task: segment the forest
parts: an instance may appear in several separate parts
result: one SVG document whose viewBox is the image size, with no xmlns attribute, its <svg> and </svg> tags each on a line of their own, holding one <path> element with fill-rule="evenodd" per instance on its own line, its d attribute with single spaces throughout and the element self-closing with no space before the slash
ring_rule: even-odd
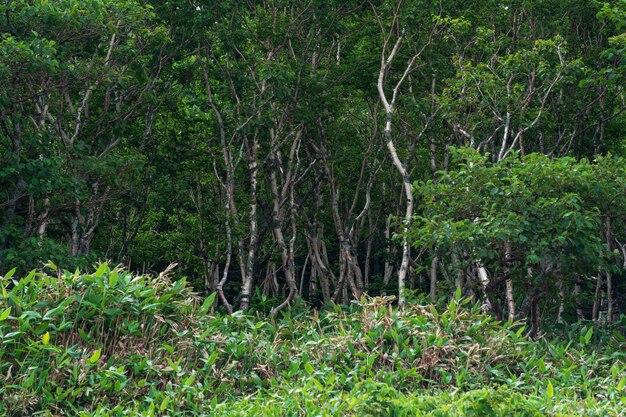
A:
<svg viewBox="0 0 626 417">
<path fill-rule="evenodd" d="M 626 397 L 626 0 L 245 0 L 5 0 L 0 6 L 0 376 L 0 416 L 314 415 L 395 416 L 519 416 L 622 415 Z"/>
</svg>

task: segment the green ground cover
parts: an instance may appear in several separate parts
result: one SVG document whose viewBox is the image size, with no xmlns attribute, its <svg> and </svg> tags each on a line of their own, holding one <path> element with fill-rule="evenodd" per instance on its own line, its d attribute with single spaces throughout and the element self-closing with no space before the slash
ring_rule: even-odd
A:
<svg viewBox="0 0 626 417">
<path fill-rule="evenodd" d="M 202 301 L 183 280 L 173 281 L 165 274 L 155 277 L 135 275 L 103 265 L 93 274 L 61 272 L 33 273 L 18 280 L 8 274 L 2 281 L 0 312 L 0 416 L 44 415 L 115 416 L 460 416 L 620 416 L 626 406 L 626 345 L 619 325 L 602 329 L 583 322 L 554 329 L 535 340 L 528 340 L 521 323 L 498 323 L 468 300 L 458 297 L 442 305 L 426 305 L 416 298 L 403 310 L 397 310 L 392 298 L 363 298 L 360 303 L 318 312 L 299 305 L 275 319 L 261 313 L 228 315 L 210 310 L 213 297 Z"/>
</svg>

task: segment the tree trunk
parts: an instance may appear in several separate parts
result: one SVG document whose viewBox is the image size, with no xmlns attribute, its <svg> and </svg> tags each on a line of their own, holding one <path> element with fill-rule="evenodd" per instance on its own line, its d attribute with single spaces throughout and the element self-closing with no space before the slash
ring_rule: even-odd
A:
<svg viewBox="0 0 626 417">
<path fill-rule="evenodd" d="M 494 311 L 493 306 L 488 296 L 487 289 L 490 282 L 486 269 L 481 265 L 477 263 L 477 270 L 479 281 L 483 294 L 483 310 L 486 312 L 490 312 Z"/>
<path fill-rule="evenodd" d="M 385 35 L 385 41 L 381 53 L 381 58 L 377 84 L 379 98 L 383 105 L 386 118 L 383 134 L 386 145 L 394 165 L 401 178 L 405 195 L 407 199 L 403 221 L 402 238 L 402 259 L 398 273 L 398 302 L 401 309 L 405 303 L 405 281 L 409 264 L 410 252 L 410 245 L 408 237 L 408 232 L 411 226 L 414 201 L 412 191 L 412 183 L 408 169 L 401 161 L 394 142 L 392 132 L 392 126 L 397 96 L 400 88 L 413 69 L 417 59 L 429 44 L 432 38 L 408 61 L 402 74 L 392 90 L 390 100 L 385 90 L 385 83 L 388 71 L 401 46 L 403 39 L 402 35 L 397 36 L 395 43 L 389 52 L 390 41 L 397 33 L 399 23 L 398 18 L 398 8 L 394 9 L 392 26 Z"/>
<path fill-rule="evenodd" d="M 594 301 L 592 307 L 592 320 L 597 321 L 599 317 L 599 312 L 601 303 L 601 299 L 602 277 L 601 273 L 598 273 L 596 280 L 596 286 L 594 296 Z"/>
<path fill-rule="evenodd" d="M 391 279 L 393 272 L 393 264 L 391 260 L 392 255 L 391 246 L 391 236 L 390 232 L 391 220 L 391 214 L 389 214 L 386 219 L 385 238 L 385 259 L 384 270 L 383 283 L 386 287 L 388 285 Z"/>
<path fill-rule="evenodd" d="M 576 283 L 574 287 L 574 294 L 576 301 L 576 311 L 577 319 L 580 321 L 584 319 L 584 316 L 579 297 L 581 291 L 581 287 L 579 283 Z"/>
<path fill-rule="evenodd" d="M 257 136 L 255 133 L 251 148 L 249 152 L 250 196 L 250 233 L 246 263 L 245 273 L 242 279 L 242 287 L 240 295 L 240 307 L 242 311 L 248 310 L 254 282 L 254 267 L 257 243 L 258 232 L 257 209 L 257 176 L 258 172 L 257 153 L 258 147 Z"/>
<path fill-rule="evenodd" d="M 564 301 L 565 297 L 564 286 L 563 282 L 560 278 L 557 283 L 558 291 L 558 300 L 559 306 L 558 306 L 556 322 L 559 324 L 563 324 L 563 320 L 562 316 L 564 311 Z"/>
<path fill-rule="evenodd" d="M 535 291 L 531 299 L 530 308 L 531 324 L 531 328 L 528 334 L 528 338 L 533 338 L 537 336 L 539 332 L 539 295 L 537 291 Z"/>
<path fill-rule="evenodd" d="M 512 251 L 511 244 L 508 240 L 505 243 L 505 272 L 506 276 L 505 287 L 506 285 L 505 295 L 508 311 L 508 320 L 513 322 L 515 315 L 515 308 L 516 310 L 513 288 L 513 283 L 511 277 L 511 265 Z"/>
<path fill-rule="evenodd" d="M 430 275 L 430 295 L 431 301 L 436 302 L 437 300 L 437 275 L 438 261 L 438 257 L 434 256 L 431 262 Z"/>
<path fill-rule="evenodd" d="M 606 275 L 607 311 L 607 320 L 609 323 L 613 321 L 614 304 L 613 291 L 613 285 L 611 272 L 607 270 Z M 607 216 L 605 223 L 605 239 L 607 246 L 608 252 L 611 253 L 613 245 L 612 246 L 613 238 L 611 220 L 611 216 Z"/>
<path fill-rule="evenodd" d="M 273 197 L 272 220 L 272 227 L 274 239 L 281 257 L 283 271 L 289 291 L 289 293 L 285 301 L 271 311 L 271 316 L 275 315 L 298 296 L 298 292 L 295 274 L 293 259 L 285 241 L 282 225 L 284 217 L 284 211 L 281 207 L 281 200 L 278 188 L 275 161 L 272 165 L 270 176 L 270 184 Z"/>
</svg>

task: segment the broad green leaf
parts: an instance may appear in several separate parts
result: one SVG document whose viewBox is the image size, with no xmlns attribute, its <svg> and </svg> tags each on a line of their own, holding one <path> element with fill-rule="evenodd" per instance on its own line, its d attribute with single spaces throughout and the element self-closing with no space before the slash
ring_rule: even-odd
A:
<svg viewBox="0 0 626 417">
<path fill-rule="evenodd" d="M 64 302 L 58 306 L 46 312 L 46 313 L 43 318 L 44 321 L 49 320 L 55 316 L 58 315 L 62 314 L 66 306 Z"/>
<path fill-rule="evenodd" d="M 195 374 L 191 374 L 190 376 L 185 379 L 184 384 L 184 385 L 191 386 L 195 380 Z"/>
<path fill-rule="evenodd" d="M 102 276 L 107 269 L 108 269 L 108 265 L 106 263 L 102 263 L 97 270 L 93 275 L 94 277 L 98 277 Z"/>
<path fill-rule="evenodd" d="M 316 386 L 320 391 L 324 389 L 324 387 L 316 378 L 312 377 L 309 378 L 310 382 L 311 382 L 316 385 Z"/>
<path fill-rule="evenodd" d="M 109 278 L 109 283 L 108 281 L 109 288 L 113 288 L 117 284 L 119 277 L 119 275 L 117 269 L 115 269 L 110 273 Z"/>
<path fill-rule="evenodd" d="M 179 372 L 180 370 L 180 366 L 169 358 L 166 358 L 166 360 L 170 366 L 175 372 Z"/>
<path fill-rule="evenodd" d="M 4 277 L 4 278 L 8 280 L 9 279 L 13 276 L 16 271 L 16 268 L 12 268 L 14 269 L 9 270 Z"/>
<path fill-rule="evenodd" d="M 550 380 L 547 387 L 546 394 L 547 398 L 550 399 L 554 396 L 554 388 Z"/>
<path fill-rule="evenodd" d="M 169 397 L 165 397 L 162 402 L 159 408 L 159 411 L 163 412 L 168 406 L 169 404 Z"/>
<path fill-rule="evenodd" d="M 100 359 L 101 355 L 101 349 L 99 349 L 95 351 L 87 361 L 91 364 L 95 364 Z"/>
<path fill-rule="evenodd" d="M 0 321 L 3 321 L 7 319 L 10 315 L 12 307 L 7 307 L 0 315 Z"/>
<path fill-rule="evenodd" d="M 214 302 L 217 294 L 218 293 L 214 292 L 207 297 L 202 305 L 201 309 L 204 311 L 208 311 L 210 309 Z"/>
<path fill-rule="evenodd" d="M 87 342 L 89 341 L 89 337 L 88 335 L 83 329 L 79 328 L 78 327 L 78 331 L 79 335 L 83 341 Z"/>
<path fill-rule="evenodd" d="M 314 369 L 312 365 L 308 362 L 304 365 L 305 370 L 309 375 L 314 373 Z"/>
<path fill-rule="evenodd" d="M 28 378 L 24 381 L 23 386 L 25 388 L 30 388 L 33 384 L 35 380 L 35 371 L 31 372 Z"/>
<path fill-rule="evenodd" d="M 206 361 L 206 365 L 209 367 L 213 365 L 218 357 L 219 355 L 220 354 L 216 351 L 212 353 Z"/>
</svg>

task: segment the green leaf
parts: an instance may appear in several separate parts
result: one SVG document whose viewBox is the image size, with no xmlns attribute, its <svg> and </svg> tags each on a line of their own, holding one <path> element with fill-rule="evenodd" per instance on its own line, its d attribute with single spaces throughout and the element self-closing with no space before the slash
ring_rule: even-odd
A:
<svg viewBox="0 0 626 417">
<path fill-rule="evenodd" d="M 201 310 L 204 311 L 208 311 L 214 303 L 217 294 L 218 293 L 214 292 L 207 297 L 202 305 Z"/>
<path fill-rule="evenodd" d="M 159 408 L 159 411 L 163 412 L 168 406 L 169 404 L 169 397 L 165 397 L 162 402 Z"/>
<path fill-rule="evenodd" d="M 43 318 L 44 321 L 49 320 L 53 317 L 53 316 L 62 314 L 66 306 L 64 302 L 58 306 L 46 312 L 46 313 Z"/>
<path fill-rule="evenodd" d="M 85 331 L 83 329 L 79 328 L 78 327 L 78 331 L 79 335 L 83 341 L 87 342 L 89 341 L 89 337 Z"/>
<path fill-rule="evenodd" d="M 179 372 L 180 370 L 180 366 L 169 358 L 166 358 L 167 363 L 169 364 L 172 369 L 176 372 Z"/>
<path fill-rule="evenodd" d="M 2 321 L 6 320 L 9 316 L 11 312 L 12 307 L 9 307 L 3 311 L 0 315 L 0 321 Z"/>
<path fill-rule="evenodd" d="M 104 274 L 104 272 L 108 269 L 108 265 L 106 263 L 102 263 L 97 270 L 93 275 L 95 277 L 99 277 Z"/>
<path fill-rule="evenodd" d="M 295 360 L 293 361 L 292 361 L 289 368 L 287 372 L 287 377 L 290 378 L 296 375 L 300 367 L 300 361 Z"/>
<path fill-rule="evenodd" d="M 16 271 L 16 268 L 14 268 L 7 272 L 7 274 L 3 277 L 8 280 L 9 279 L 13 276 Z"/>
<path fill-rule="evenodd" d="M 314 369 L 312 365 L 308 362 L 304 364 L 304 367 L 306 372 L 310 375 L 314 373 Z"/>
<path fill-rule="evenodd" d="M 110 273 L 109 278 L 109 283 L 108 281 L 109 288 L 113 288 L 117 284 L 119 277 L 119 275 L 117 269 L 115 269 Z"/>
<path fill-rule="evenodd" d="M 546 396 L 549 400 L 550 399 L 554 396 L 554 388 L 551 382 L 549 380 L 546 392 Z"/>
<path fill-rule="evenodd" d="M 100 359 L 101 355 L 101 349 L 99 349 L 95 351 L 87 361 L 87 362 L 91 364 L 95 364 Z"/>
<path fill-rule="evenodd" d="M 35 380 L 35 372 L 32 372 L 26 380 L 24 381 L 23 386 L 25 388 L 30 388 L 33 384 Z"/>
<path fill-rule="evenodd" d="M 316 379 L 314 377 L 310 377 L 310 382 L 311 382 L 316 385 L 316 386 L 320 391 L 324 389 L 323 385 Z"/>
<path fill-rule="evenodd" d="M 184 385 L 191 386 L 195 380 L 195 374 L 191 374 L 188 378 L 186 378 L 183 384 Z"/>
<path fill-rule="evenodd" d="M 622 377 L 619 382 L 617 386 L 617 391 L 622 391 L 626 386 L 626 377 Z"/>
<path fill-rule="evenodd" d="M 209 367 L 211 367 L 215 362 L 219 355 L 220 354 L 216 351 L 214 351 L 206 361 L 206 365 Z"/>
</svg>

